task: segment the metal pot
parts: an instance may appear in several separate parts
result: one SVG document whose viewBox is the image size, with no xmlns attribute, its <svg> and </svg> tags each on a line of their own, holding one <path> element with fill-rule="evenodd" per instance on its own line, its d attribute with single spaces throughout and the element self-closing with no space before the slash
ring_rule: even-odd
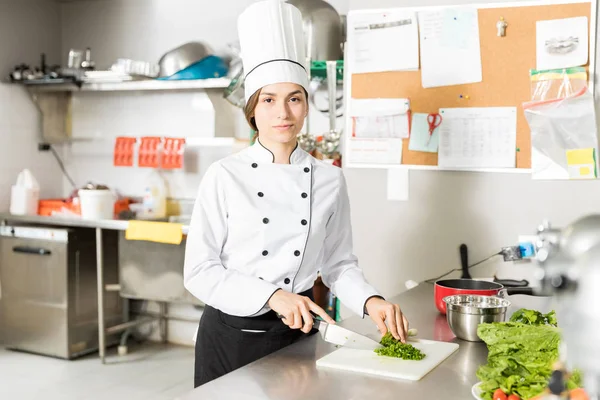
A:
<svg viewBox="0 0 600 400">
<path fill-rule="evenodd" d="M 435 304 L 440 313 L 446 314 L 446 304 L 443 299 L 448 296 L 457 295 L 501 296 L 505 293 L 508 295 L 519 294 L 534 295 L 533 288 L 529 287 L 506 287 L 499 283 L 479 280 L 467 279 L 448 279 L 436 281 L 434 285 L 434 296 Z"/>
<path fill-rule="evenodd" d="M 323 0 L 288 0 L 287 2 L 298 8 L 302 15 L 303 19 L 303 29 L 305 34 L 307 51 L 306 53 L 308 60 L 339 60 L 343 58 L 342 47 L 344 41 L 343 32 L 344 34 L 343 22 L 335 8 Z"/>
<path fill-rule="evenodd" d="M 534 295 L 533 288 L 529 287 L 527 281 L 508 280 L 510 279 L 500 280 L 497 279 L 493 282 L 478 280 L 473 280 L 469 272 L 468 249 L 464 243 L 459 246 L 462 274 L 460 279 L 449 279 L 436 281 L 434 287 L 434 298 L 435 304 L 440 313 L 446 314 L 446 305 L 443 300 L 445 297 L 453 295 L 478 295 L 491 296 L 519 294 Z"/>
<path fill-rule="evenodd" d="M 159 62 L 160 70 L 159 77 L 163 78 L 171 76 L 212 54 L 212 50 L 208 45 L 198 42 L 190 42 L 182 45 L 169 51 L 160 58 Z"/>
<path fill-rule="evenodd" d="M 507 300 L 498 297 L 474 295 L 454 295 L 443 298 L 447 311 L 446 316 L 448 324 L 455 335 L 460 339 L 470 341 L 481 341 L 477 334 L 477 327 L 482 323 L 503 322 L 506 317 L 506 313 L 511 303 Z"/>
</svg>

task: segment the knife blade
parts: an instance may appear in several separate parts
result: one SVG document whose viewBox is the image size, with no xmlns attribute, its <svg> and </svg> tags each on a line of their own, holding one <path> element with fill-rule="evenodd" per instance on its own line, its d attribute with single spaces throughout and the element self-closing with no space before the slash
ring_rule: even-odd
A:
<svg viewBox="0 0 600 400">
<path fill-rule="evenodd" d="M 313 328 L 318 329 L 323 339 L 328 342 L 333 344 L 350 348 L 369 350 L 374 350 L 383 347 L 380 343 L 368 337 L 337 325 L 333 325 L 321 320 L 315 319 Z"/>
</svg>

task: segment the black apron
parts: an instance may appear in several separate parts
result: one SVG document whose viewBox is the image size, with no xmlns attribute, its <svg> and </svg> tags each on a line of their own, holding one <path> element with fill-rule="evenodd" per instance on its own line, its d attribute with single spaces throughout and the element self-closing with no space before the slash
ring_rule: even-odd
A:
<svg viewBox="0 0 600 400">
<path fill-rule="evenodd" d="M 273 310 L 262 315 L 254 317 L 242 317 L 232 316 L 206 305 L 200 321 L 195 348 L 195 362 L 194 387 L 197 387 L 283 348 L 308 335 L 298 329 L 291 329 L 281 321 Z M 299 295 L 314 299 L 312 288 Z M 266 331 L 264 332 L 247 332 L 249 331 Z M 311 333 L 317 332 L 313 329 Z"/>
</svg>

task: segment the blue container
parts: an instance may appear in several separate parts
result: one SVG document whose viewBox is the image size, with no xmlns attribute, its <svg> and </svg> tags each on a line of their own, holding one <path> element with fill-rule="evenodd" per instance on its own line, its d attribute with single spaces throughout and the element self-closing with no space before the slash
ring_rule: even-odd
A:
<svg viewBox="0 0 600 400">
<path fill-rule="evenodd" d="M 210 55 L 178 72 L 168 77 L 156 78 L 160 80 L 191 80 L 202 79 L 219 78 L 227 75 L 228 71 L 228 67 L 221 57 Z"/>
</svg>

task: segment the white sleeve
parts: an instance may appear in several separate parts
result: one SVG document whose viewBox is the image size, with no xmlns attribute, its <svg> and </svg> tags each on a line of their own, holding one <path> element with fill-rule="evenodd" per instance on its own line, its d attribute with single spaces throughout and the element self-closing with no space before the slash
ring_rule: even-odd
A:
<svg viewBox="0 0 600 400">
<path fill-rule="evenodd" d="M 201 182 L 192 215 L 186 242 L 184 269 L 184 286 L 193 295 L 201 301 L 228 314 L 238 316 L 249 316 L 257 313 L 266 305 L 272 294 L 280 288 L 271 283 L 235 270 L 225 268 L 221 261 L 221 252 L 227 236 L 227 205 L 222 180 L 219 173 L 222 168 L 218 162 L 210 166 Z"/>
<path fill-rule="evenodd" d="M 324 246 L 324 263 L 321 273 L 324 282 L 340 300 L 355 313 L 364 317 L 364 307 L 367 300 L 373 296 L 380 296 L 376 290 L 366 281 L 362 271 L 358 266 L 357 257 L 353 254 L 352 231 L 350 216 L 350 207 L 345 176 L 341 173 L 341 180 L 339 188 L 337 206 L 327 224 L 327 231 Z"/>
</svg>

